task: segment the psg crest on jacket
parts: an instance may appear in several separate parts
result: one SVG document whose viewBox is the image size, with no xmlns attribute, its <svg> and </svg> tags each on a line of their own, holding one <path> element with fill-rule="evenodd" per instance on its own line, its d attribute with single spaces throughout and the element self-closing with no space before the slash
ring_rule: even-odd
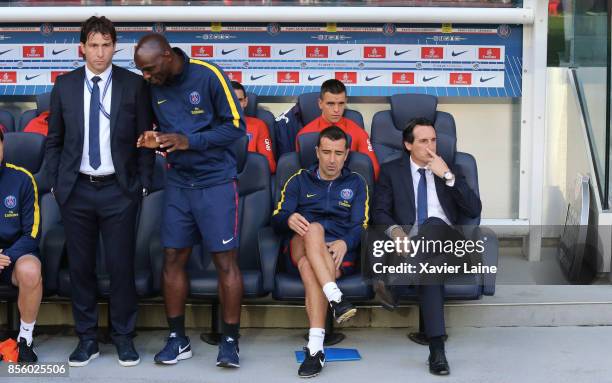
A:
<svg viewBox="0 0 612 383">
<path fill-rule="evenodd" d="M 14 209 L 17 205 L 17 200 L 15 196 L 11 195 L 5 197 L 4 202 L 5 207 L 8 209 Z"/>
<path fill-rule="evenodd" d="M 200 103 L 201 97 L 199 93 L 200 92 L 194 91 L 189 95 L 190 101 L 193 105 L 197 105 Z"/>
<path fill-rule="evenodd" d="M 346 200 L 350 200 L 352 199 L 354 194 L 352 190 L 352 189 L 347 188 L 342 190 L 340 194 L 342 199 Z"/>
</svg>

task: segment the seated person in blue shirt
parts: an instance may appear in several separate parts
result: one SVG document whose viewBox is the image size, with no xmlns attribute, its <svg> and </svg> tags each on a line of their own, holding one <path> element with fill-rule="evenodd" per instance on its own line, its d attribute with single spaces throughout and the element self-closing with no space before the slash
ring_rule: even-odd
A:
<svg viewBox="0 0 612 383">
<path fill-rule="evenodd" d="M 292 261 L 296 264 L 305 287 L 305 303 L 310 325 L 308 346 L 304 348 L 305 359 L 298 371 L 299 377 L 312 377 L 320 373 L 325 361 L 325 356 L 323 352 L 324 330 L 328 301 L 335 319 L 339 324 L 355 316 L 356 310 L 343 296 L 335 281 L 341 276 L 355 272 L 354 264 L 359 247 L 362 230 L 367 227 L 366 207 L 368 203 L 368 190 L 364 178 L 344 167 L 349 151 L 348 137 L 338 126 L 331 126 L 320 132 L 316 151 L 318 162 L 308 169 L 301 169 L 288 179 L 281 192 L 281 198 L 276 209 L 273 213 L 272 221 L 276 231 L 291 236 L 290 251 Z"/>
<path fill-rule="evenodd" d="M 20 331 L 17 338 L 19 355 L 17 361 L 29 363 L 37 362 L 37 356 L 33 349 L 32 335 L 42 296 L 41 262 L 38 257 L 38 247 L 40 236 L 40 213 L 37 186 L 32 174 L 20 167 L 4 162 L 4 135 L 0 130 L 0 196 L 2 203 L 0 207 L 0 283 L 12 284 L 19 289 L 18 306 L 21 318 Z"/>
</svg>

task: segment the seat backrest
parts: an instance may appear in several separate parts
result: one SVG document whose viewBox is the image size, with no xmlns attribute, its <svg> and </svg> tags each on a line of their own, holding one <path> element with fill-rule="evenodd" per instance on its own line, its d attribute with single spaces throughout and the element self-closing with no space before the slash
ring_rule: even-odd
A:
<svg viewBox="0 0 612 383">
<path fill-rule="evenodd" d="M 39 173 L 44 158 L 46 137 L 35 133 L 12 132 L 5 135 L 4 144 L 4 157 L 5 161 L 24 168 L 33 174 Z"/>
<path fill-rule="evenodd" d="M 474 157 L 470 154 L 462 152 L 457 152 L 455 155 L 455 161 L 454 163 L 455 167 L 459 168 L 465 179 L 469 187 L 473 190 L 476 195 L 480 196 L 479 192 L 478 175 L 477 165 Z M 461 215 L 460 214 L 457 225 L 475 226 L 480 224 L 481 216 L 474 218 Z"/>
<path fill-rule="evenodd" d="M 319 96 L 320 92 L 312 92 L 308 93 L 305 93 L 298 96 L 298 103 L 301 114 L 302 122 L 304 126 L 321 116 L 321 110 L 318 105 Z M 349 119 L 356 123 L 360 127 L 364 128 L 364 122 L 362 114 L 358 111 L 346 108 L 343 116 Z"/>
<path fill-rule="evenodd" d="M 437 98 L 431 95 L 417 94 L 399 94 L 390 97 L 391 110 L 377 112 L 373 117 L 371 129 L 371 139 L 374 150 L 381 164 L 397 158 L 405 150 L 402 138 L 402 131 L 411 119 L 419 117 L 424 117 L 434 122 L 434 126 L 438 137 L 438 142 L 447 141 L 438 147 L 438 152 L 447 163 L 453 163 L 456 149 L 456 131 L 454 119 L 449 113 L 436 111 L 437 103 Z"/>
<path fill-rule="evenodd" d="M 50 100 L 51 94 L 52 93 L 48 92 L 47 93 L 43 93 L 36 96 L 36 103 L 37 107 L 36 110 L 36 114 L 37 116 L 44 112 L 49 111 L 50 109 Z"/>
<path fill-rule="evenodd" d="M 7 132 L 13 132 L 15 129 L 15 122 L 13 114 L 9 111 L 8 110 L 0 109 L 0 125 L 4 126 L 5 130 L 5 134 Z"/>
<path fill-rule="evenodd" d="M 24 111 L 20 116 L 18 130 L 23 131 L 30 121 L 37 117 L 42 113 L 50 110 L 50 98 L 51 92 L 46 92 L 48 93 L 43 93 L 36 96 L 36 109 L 28 110 Z"/>
</svg>

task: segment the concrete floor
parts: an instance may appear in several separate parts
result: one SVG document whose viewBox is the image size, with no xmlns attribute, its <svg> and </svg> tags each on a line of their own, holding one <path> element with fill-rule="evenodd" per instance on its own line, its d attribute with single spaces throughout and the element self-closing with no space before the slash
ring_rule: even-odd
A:
<svg viewBox="0 0 612 383">
<path fill-rule="evenodd" d="M 493 382 L 497 383 L 536 382 L 592 382 L 597 383 L 612 382 L 612 365 L 609 358 L 609 346 L 612 342 L 612 327 L 526 327 L 456 328 L 450 329 L 446 349 L 451 368 L 450 377 L 436 377 L 429 374 L 426 363 L 428 348 L 410 342 L 406 336 L 409 329 L 348 329 L 344 331 L 348 338 L 337 347 L 357 348 L 362 356 L 361 361 L 328 363 L 321 374 L 313 381 L 338 383 L 353 382 Z M 217 349 L 200 341 L 197 331 L 189 331 L 195 356 L 174 366 L 157 366 L 152 363 L 153 356 L 162 346 L 165 331 L 141 331 L 134 341 L 141 356 L 141 364 L 127 369 L 117 364 L 114 346 L 101 344 L 101 358 L 92 361 L 88 367 L 70 369 L 70 378 L 44 379 L 2 378 L 2 382 L 50 381 L 135 383 L 140 382 L 299 382 L 294 352 L 304 345 L 303 330 L 247 329 L 242 332 L 241 345 L 241 369 L 227 370 L 215 367 Z M 42 362 L 65 361 L 76 343 L 76 338 L 60 335 L 42 335 L 36 338 L 38 353 Z"/>
</svg>

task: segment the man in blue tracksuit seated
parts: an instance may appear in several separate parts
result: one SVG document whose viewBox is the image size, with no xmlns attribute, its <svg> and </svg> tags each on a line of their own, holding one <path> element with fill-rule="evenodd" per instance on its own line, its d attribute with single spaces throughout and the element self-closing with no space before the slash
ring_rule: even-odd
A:
<svg viewBox="0 0 612 383">
<path fill-rule="evenodd" d="M 18 306 L 21 318 L 20 330 L 17 337 L 18 347 L 18 361 L 32 363 L 37 361 L 37 356 L 33 349 L 32 335 L 43 292 L 41 273 L 41 263 L 38 257 L 38 248 L 40 237 L 40 212 L 37 185 L 31 173 L 24 168 L 4 162 L 4 135 L 0 129 L 0 279 L 0 283 L 12 284 L 19 289 Z"/>
<path fill-rule="evenodd" d="M 341 323 L 355 316 L 356 310 L 343 296 L 335 281 L 341 276 L 356 272 L 354 266 L 362 232 L 367 226 L 368 191 L 366 182 L 362 176 L 343 167 L 349 152 L 349 142 L 346 134 L 338 126 L 331 126 L 320 132 L 316 151 L 318 162 L 309 169 L 301 169 L 287 180 L 281 192 L 281 198 L 273 214 L 272 221 L 276 232 L 291 235 L 290 252 L 292 260 L 297 266 L 305 288 L 305 303 L 310 325 L 308 346 L 304 348 L 305 359 L 298 371 L 300 377 L 311 377 L 320 373 L 325 361 L 325 356 L 323 352 L 324 330 L 328 301 L 336 322 Z"/>
<path fill-rule="evenodd" d="M 185 269 L 193 246 L 200 242 L 211 253 L 218 275 L 218 288 L 223 311 L 223 326 L 217 361 L 219 367 L 239 367 L 238 340 L 243 282 L 237 259 L 237 248 L 239 244 L 238 221 L 237 166 L 231 145 L 245 135 L 245 125 L 241 108 L 226 76 L 218 66 L 199 60 L 191 59 L 180 49 L 171 47 L 163 35 L 149 34 L 140 39 L 135 52 L 135 63 L 151 86 L 153 108 L 161 132 L 147 131 L 139 139 L 137 145 L 166 151 L 168 164 L 162 216 L 161 241 L 165 252 L 162 281 L 164 298 L 170 331 L 166 346 L 154 357 L 156 363 L 173 364 L 192 356 L 191 345 L 185 334 L 185 303 L 189 286 L 189 280 Z"/>
</svg>

